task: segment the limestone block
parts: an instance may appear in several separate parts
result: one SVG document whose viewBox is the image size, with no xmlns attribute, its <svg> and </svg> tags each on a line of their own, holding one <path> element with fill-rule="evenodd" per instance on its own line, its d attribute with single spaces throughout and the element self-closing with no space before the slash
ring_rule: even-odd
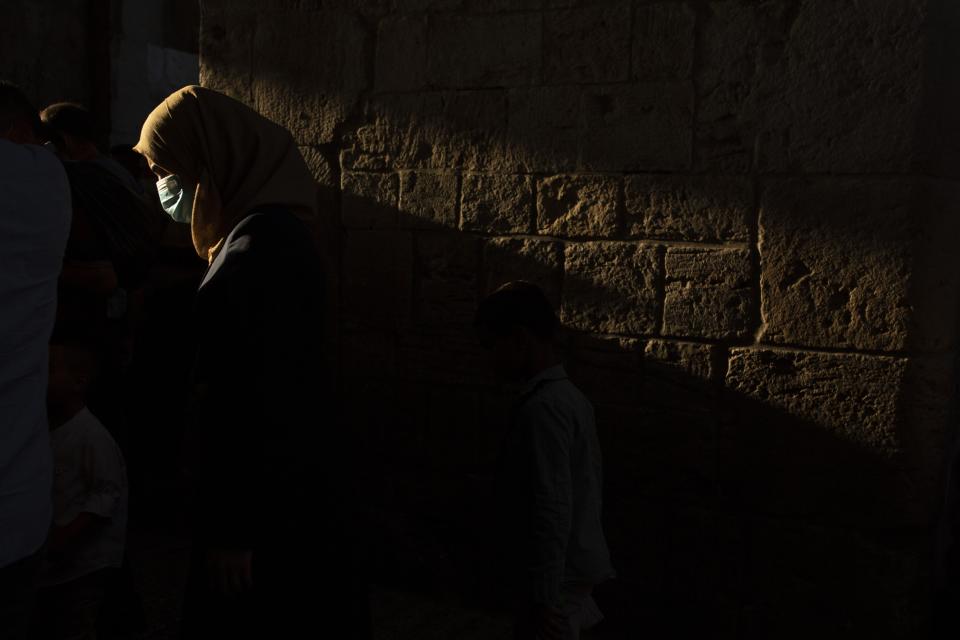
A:
<svg viewBox="0 0 960 640">
<path fill-rule="evenodd" d="M 810 428 L 822 430 L 862 451 L 890 460 L 900 453 L 902 442 L 898 433 L 896 392 L 906 373 L 906 360 L 896 358 L 847 354 L 832 354 L 758 349 L 733 349 L 726 379 L 729 388 L 806 422 Z"/>
<path fill-rule="evenodd" d="M 697 101 L 697 167 L 745 172 L 755 160 L 758 169 L 772 171 L 905 172 L 916 163 L 916 126 L 923 96 L 921 67 L 925 43 L 923 33 L 924 3 L 881 0 L 863 8 L 853 5 L 836 6 L 829 0 L 802 0 L 798 2 L 713 2 L 708 5 L 701 28 L 702 60 L 696 71 Z"/>
<path fill-rule="evenodd" d="M 644 383 L 640 404 L 649 411 L 665 412 L 715 414 L 717 378 L 722 376 L 721 349 L 714 345 L 662 340 L 649 340 L 644 348 Z"/>
<path fill-rule="evenodd" d="M 376 95 L 368 105 L 368 124 L 361 126 L 346 141 L 346 147 L 341 155 L 341 162 L 346 169 L 381 170 L 388 168 L 407 169 L 443 169 L 460 168 L 470 171 L 503 170 L 503 154 L 506 116 L 506 93 L 501 90 L 477 91 L 430 91 L 414 93 Z"/>
<path fill-rule="evenodd" d="M 765 513 L 805 517 L 808 521 L 847 526 L 891 526 L 929 522 L 930 514 L 917 499 L 922 497 L 908 463 L 912 426 L 901 417 L 899 399 L 909 372 L 909 361 L 900 358 L 846 354 L 757 349 L 733 349 L 726 378 L 729 391 L 723 405 L 727 415 L 721 429 L 722 490 L 733 502 L 750 509 L 762 508 Z"/>
<path fill-rule="evenodd" d="M 336 11 L 265 11 L 258 13 L 254 32 L 253 95 L 255 106 L 263 114 L 289 129 L 300 144 L 320 144 L 332 142 L 337 127 L 343 124 L 356 104 L 361 91 L 367 88 L 367 62 L 372 49 L 359 19 L 355 14 Z M 291 43 L 312 43 L 312 47 L 291 46 Z"/>
<path fill-rule="evenodd" d="M 585 130 L 582 145 L 582 163 L 586 168 L 597 171 L 676 170 L 689 168 L 692 133 L 692 92 L 684 82 L 662 82 L 620 86 L 594 87 L 584 89 L 584 110 Z"/>
<path fill-rule="evenodd" d="M 462 88 L 518 86 L 532 84 L 540 77 L 541 43 L 541 19 L 538 14 L 510 13 L 506 14 L 439 15 L 431 20 L 428 42 L 428 81 L 437 87 Z"/>
<path fill-rule="evenodd" d="M 342 222 L 347 228 L 372 229 L 397 227 L 398 178 L 396 174 L 344 172 L 341 177 L 342 199 Z"/>
<path fill-rule="evenodd" d="M 659 315 L 656 286 L 659 276 L 659 249 L 654 246 L 635 243 L 587 242 L 580 244 L 567 244 L 565 251 L 565 271 L 562 300 L 561 317 L 564 323 L 574 328 L 602 333 L 648 335 L 656 333 Z"/>
<path fill-rule="evenodd" d="M 549 177 L 539 181 L 537 192 L 537 226 L 539 234 L 568 237 L 610 237 L 616 235 L 618 228 L 617 209 L 620 185 L 619 180 L 613 176 L 561 175 Z"/>
<path fill-rule="evenodd" d="M 412 306 L 412 275 L 413 269 L 412 240 L 408 232 L 348 230 L 344 237 L 342 253 L 342 315 L 344 319 L 360 327 L 395 328 L 398 322 L 409 320 Z"/>
<path fill-rule="evenodd" d="M 236 9 L 226 10 L 219 6 L 212 7 L 205 5 L 201 18 L 199 40 L 200 56 L 199 77 L 201 85 L 224 93 L 247 104 L 252 104 L 251 72 L 253 37 L 256 16 L 254 12 Z"/>
<path fill-rule="evenodd" d="M 742 337 L 749 334 L 754 305 L 751 284 L 751 258 L 747 249 L 709 249 L 669 247 L 665 257 L 665 300 L 663 333 L 667 335 L 719 339 Z"/>
<path fill-rule="evenodd" d="M 415 320 L 426 324 L 471 326 L 478 302 L 479 291 L 478 266 L 480 255 L 480 239 L 452 230 L 450 231 L 419 234 L 415 240 Z"/>
<path fill-rule="evenodd" d="M 527 172 L 555 172 L 570 171 L 577 168 L 580 142 L 582 131 L 582 89 L 575 85 L 549 87 L 515 88 L 508 91 L 507 168 Z"/>
<path fill-rule="evenodd" d="M 765 342 L 843 348 L 895 351 L 913 348 L 929 352 L 954 346 L 958 312 L 956 292 L 960 286 L 959 270 L 948 268 L 960 224 L 955 213 L 960 205 L 960 193 L 954 184 L 925 180 L 855 179 L 798 180 L 773 182 L 762 196 L 760 241 L 763 338 Z"/>
<path fill-rule="evenodd" d="M 623 54 L 630 48 L 630 3 L 618 3 L 545 13 L 543 38 L 544 56 L 544 82 L 552 84 L 592 82 L 616 82 L 626 80 L 629 72 L 629 58 Z"/>
<path fill-rule="evenodd" d="M 692 70 L 694 48 L 696 15 L 687 3 L 662 3 L 644 4 L 636 7 L 633 20 L 632 73 L 634 78 L 643 81 L 653 80 L 689 78 Z"/>
<path fill-rule="evenodd" d="M 745 178 L 727 177 L 669 176 L 648 174 L 625 177 L 625 204 L 627 232 L 629 236 L 705 242 L 732 241 L 749 241 L 749 224 L 754 198 L 750 181 Z"/>
<path fill-rule="evenodd" d="M 533 213 L 532 181 L 529 176 L 519 175 L 484 174 L 469 173 L 464 175 L 461 200 L 461 225 L 464 230 L 474 230 L 492 233 L 525 233 L 530 231 Z"/>
<path fill-rule="evenodd" d="M 426 42 L 427 22 L 425 17 L 392 16 L 382 19 L 378 26 L 374 84 L 377 91 L 404 91 L 420 89 L 426 84 Z"/>
<path fill-rule="evenodd" d="M 484 277 L 484 294 L 489 294 L 505 283 L 517 280 L 525 280 L 538 285 L 544 292 L 555 308 L 559 309 L 561 283 L 563 272 L 563 244 L 554 241 L 512 238 L 494 238 L 485 242 L 483 257 Z"/>
<path fill-rule="evenodd" d="M 772 171 L 896 172 L 909 170 L 917 161 L 918 144 L 916 124 L 923 97 L 921 73 L 927 40 L 925 29 L 926 2 L 904 2 L 900 0 L 879 0 L 863 7 L 847 4 L 838 6 L 829 0 L 805 0 L 788 23 L 789 30 L 781 51 L 762 50 L 760 61 L 769 71 L 763 74 L 755 105 L 763 123 L 757 143 L 757 167 Z"/>
<path fill-rule="evenodd" d="M 411 171 L 400 173 L 400 188 L 399 205 L 401 226 L 428 228 L 455 228 L 457 224 L 457 203 L 458 177 L 455 173 L 415 172 Z"/>
<path fill-rule="evenodd" d="M 716 380 L 721 368 L 717 362 L 719 348 L 714 345 L 698 343 L 672 341 L 656 339 L 647 341 L 644 351 L 644 361 L 648 372 L 655 376 L 681 376 L 706 383 Z"/>
</svg>

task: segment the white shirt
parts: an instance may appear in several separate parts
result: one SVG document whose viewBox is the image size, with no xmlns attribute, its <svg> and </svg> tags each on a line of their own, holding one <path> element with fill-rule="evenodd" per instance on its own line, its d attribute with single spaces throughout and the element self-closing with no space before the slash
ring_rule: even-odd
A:
<svg viewBox="0 0 960 640">
<path fill-rule="evenodd" d="M 121 567 L 126 539 L 128 488 L 124 458 L 117 444 L 104 426 L 88 409 L 84 408 L 70 420 L 53 431 L 51 437 L 54 462 L 53 503 L 53 523 L 58 526 L 66 526 L 82 513 L 91 513 L 107 520 L 65 559 L 59 564 L 46 563 L 42 572 L 41 583 L 45 585 L 60 584 L 108 567 Z"/>
<path fill-rule="evenodd" d="M 602 461 L 592 405 L 568 378 L 564 368 L 559 365 L 542 372 L 529 381 L 521 392 L 514 419 L 515 442 L 531 446 L 532 476 L 532 516 L 530 533 L 533 537 L 527 569 L 534 601 L 556 605 L 560 600 L 560 587 L 565 582 L 600 583 L 614 575 L 601 523 L 602 495 Z"/>
<path fill-rule="evenodd" d="M 51 466 L 46 407 L 48 360 L 48 343 L 55 319 L 57 283 L 71 220 L 70 190 L 62 165 L 52 153 L 40 147 L 16 144 L 0 138 L 0 568 L 32 555 L 41 547 L 47 536 L 51 514 L 50 496 Z"/>
</svg>

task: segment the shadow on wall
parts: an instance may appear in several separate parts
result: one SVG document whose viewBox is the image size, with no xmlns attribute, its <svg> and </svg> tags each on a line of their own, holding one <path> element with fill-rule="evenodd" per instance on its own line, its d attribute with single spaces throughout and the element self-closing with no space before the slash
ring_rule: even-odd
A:
<svg viewBox="0 0 960 640">
<path fill-rule="evenodd" d="M 606 636 L 632 638 L 636 623 L 667 632 L 708 630 L 723 637 L 764 637 L 793 628 L 797 634 L 889 633 L 894 623 L 906 633 L 924 623 L 931 586 L 931 527 L 937 512 L 941 469 L 929 466 L 942 458 L 950 389 L 935 387 L 949 379 L 950 359 L 818 352 L 749 345 L 753 338 L 685 339 L 590 332 L 569 325 L 578 312 L 598 318 L 658 316 L 668 282 L 643 270 L 661 268 L 671 248 L 654 243 L 608 241 L 635 259 L 605 254 L 587 272 L 574 270 L 580 249 L 607 245 L 528 235 L 495 237 L 458 230 L 404 211 L 402 196 L 396 207 L 346 190 L 355 178 L 344 175 L 342 193 L 322 189 L 324 219 L 317 232 L 341 267 L 332 304 L 341 311 L 338 343 L 345 424 L 355 437 L 372 570 L 378 581 L 479 602 L 484 592 L 485 491 L 503 433 L 509 401 L 491 380 L 470 323 L 478 300 L 502 282 L 522 277 L 539 283 L 565 312 L 564 351 L 571 377 L 595 403 L 606 464 L 606 528 L 620 577 L 599 594 L 609 614 Z M 434 202 L 456 203 L 464 188 L 455 174 L 449 199 L 443 195 L 443 173 L 364 174 L 365 179 L 406 184 L 429 179 Z M 709 290 L 697 303 L 700 313 L 753 304 L 740 290 Z"/>
<path fill-rule="evenodd" d="M 322 189 L 317 235 L 330 257 L 331 365 L 339 367 L 344 422 L 356 439 L 372 569 L 380 581 L 475 600 L 482 584 L 484 521 L 476 507 L 497 453 L 508 401 L 490 379 L 470 325 L 478 299 L 504 281 L 521 277 L 539 283 L 561 310 L 570 375 L 595 403 L 606 457 L 606 526 L 619 575 L 599 596 L 609 615 L 607 636 L 635 638 L 637 626 L 678 636 L 686 629 L 739 638 L 875 635 L 910 638 L 924 624 L 932 582 L 932 530 L 937 518 L 953 407 L 951 381 L 957 321 L 958 270 L 945 268 L 956 231 L 956 189 L 934 179 L 854 176 L 850 171 L 909 171 L 913 150 L 899 118 L 916 115 L 859 92 L 843 93 L 851 104 L 826 118 L 814 91 L 791 104 L 810 113 L 760 103 L 766 95 L 779 95 L 777 56 L 787 58 L 790 15 L 777 17 L 770 41 L 755 39 L 749 9 L 716 19 L 745 29 L 764 63 L 739 53 L 732 30 L 712 42 L 718 60 L 704 77 L 692 78 L 688 63 L 650 58 L 652 82 L 581 86 L 582 78 L 557 79 L 552 86 L 503 88 L 483 75 L 492 62 L 451 61 L 471 78 L 435 75 L 432 87 L 476 83 L 469 89 L 432 88 L 405 77 L 403 63 L 383 77 L 370 25 L 305 11 L 275 30 L 255 22 L 287 18 L 224 13 L 208 23 L 204 81 L 246 102 L 292 129 Z M 375 38 L 416 34 L 422 19 L 380 22 Z M 837 177 L 810 177 L 831 154 L 822 139 L 838 147 Z M 772 113 L 769 131 L 735 111 Z M 323 61 L 290 42 L 316 42 Z M 522 35 L 524 13 L 508 19 Z M 231 32 L 247 47 L 230 50 Z M 533 82 L 533 78 L 507 78 L 507 85 Z M 761 68 L 764 78 L 737 77 Z"/>
</svg>

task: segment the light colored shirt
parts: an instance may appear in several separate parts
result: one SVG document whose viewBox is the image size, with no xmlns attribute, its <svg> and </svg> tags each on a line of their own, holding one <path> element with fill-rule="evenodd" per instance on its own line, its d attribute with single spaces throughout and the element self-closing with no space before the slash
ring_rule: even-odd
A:
<svg viewBox="0 0 960 640">
<path fill-rule="evenodd" d="M 128 489 L 125 462 L 118 446 L 103 424 L 85 407 L 70 420 L 53 431 L 51 437 L 54 465 L 53 502 L 53 521 L 56 526 L 68 526 L 80 513 L 89 513 L 105 519 L 71 551 L 68 556 L 45 564 L 41 576 L 41 584 L 46 585 L 60 584 L 105 568 L 122 566 L 126 541 Z"/>
<path fill-rule="evenodd" d="M 34 554 L 41 547 L 47 536 L 51 515 L 50 490 L 52 477 L 46 406 L 48 363 L 48 344 L 55 318 L 57 285 L 71 220 L 70 190 L 64 170 L 58 159 L 45 148 L 0 140 L 0 568 Z"/>
<path fill-rule="evenodd" d="M 521 392 L 514 418 L 514 430 L 530 450 L 531 508 L 530 535 L 527 570 L 535 603 L 556 604 L 562 601 L 561 588 L 564 583 L 598 584 L 614 575 L 601 522 L 602 500 L 602 459 L 592 405 L 569 379 L 563 367 L 558 365 L 542 372 L 529 381 Z"/>
</svg>

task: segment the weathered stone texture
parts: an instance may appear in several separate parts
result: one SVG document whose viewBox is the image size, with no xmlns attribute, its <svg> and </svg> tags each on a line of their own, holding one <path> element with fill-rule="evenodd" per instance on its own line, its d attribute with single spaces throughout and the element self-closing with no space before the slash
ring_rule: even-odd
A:
<svg viewBox="0 0 960 640">
<path fill-rule="evenodd" d="M 798 2 L 714 2 L 709 5 L 701 28 L 702 64 L 696 71 L 697 99 L 697 162 L 700 167 L 745 172 L 755 161 L 758 169 L 774 171 L 790 170 L 854 172 L 906 171 L 916 162 L 916 136 L 921 98 L 919 71 L 924 50 L 922 2 L 882 0 L 867 7 L 836 5 L 828 0 L 802 0 Z"/>
<path fill-rule="evenodd" d="M 427 22 L 425 17 L 398 16 L 382 19 L 378 25 L 375 77 L 374 87 L 379 91 L 406 91 L 422 88 L 426 82 L 426 45 Z"/>
<path fill-rule="evenodd" d="M 647 170 L 677 170 L 686 168 L 690 165 L 692 96 L 688 86 L 679 82 L 663 82 L 584 89 L 585 133 L 581 150 L 581 162 L 586 168 L 597 171 Z"/>
<path fill-rule="evenodd" d="M 550 84 L 588 82 L 619 82 L 627 79 L 630 61 L 624 54 L 630 47 L 630 3 L 606 4 L 556 12 L 547 12 L 544 16 L 543 46 L 545 65 L 543 73 L 545 82 Z"/>
<path fill-rule="evenodd" d="M 752 217 L 753 201 L 752 185 L 746 178 L 643 175 L 636 175 L 625 178 L 625 203 L 627 231 L 630 236 L 691 241 L 736 241 L 745 242 L 749 240 L 749 221 Z"/>
<path fill-rule="evenodd" d="M 253 102 L 251 76 L 254 26 L 256 19 L 255 13 L 248 11 L 230 10 L 217 6 L 211 7 L 207 2 L 202 15 L 202 23 L 200 31 L 200 58 L 199 79 L 201 85 L 219 91 L 248 104 Z"/>
<path fill-rule="evenodd" d="M 370 47 L 358 18 L 351 14 L 334 11 L 268 11 L 257 14 L 254 32 L 252 98 L 258 110 L 290 130 L 300 144 L 315 144 L 332 142 L 336 128 L 344 122 L 357 103 L 359 93 L 367 87 L 366 62 Z M 291 47 L 290 42 L 310 42 L 310 47 Z"/>
<path fill-rule="evenodd" d="M 453 232 L 441 232 L 418 235 L 415 242 L 415 320 L 427 324 L 445 326 L 471 326 L 478 301 L 479 290 L 478 263 L 480 252 L 479 238 Z"/>
<path fill-rule="evenodd" d="M 366 173 L 354 173 L 348 172 L 341 175 L 341 183 L 343 203 L 342 218 L 345 227 L 364 229 L 386 228 L 397 227 L 398 180 L 396 174 Z"/>
<path fill-rule="evenodd" d="M 539 78 L 542 40 L 540 16 L 535 14 L 521 14 L 485 15 L 480 14 L 451 16 L 439 15 L 431 19 L 428 38 L 428 81 L 437 87 L 465 88 L 527 85 Z"/>
<path fill-rule="evenodd" d="M 694 48 L 696 15 L 686 3 L 661 3 L 643 4 L 634 8 L 632 62 L 632 73 L 634 78 L 641 80 L 654 80 L 688 78 L 692 71 Z"/>
<path fill-rule="evenodd" d="M 508 93 L 507 160 L 507 169 L 527 172 L 558 172 L 576 170 L 578 163 L 580 142 L 582 134 L 582 89 L 576 85 L 510 89 Z"/>
<path fill-rule="evenodd" d="M 726 380 L 729 388 L 803 422 L 812 429 L 820 429 L 870 455 L 892 460 L 900 453 L 902 445 L 897 426 L 897 404 L 895 395 L 889 392 L 902 381 L 906 371 L 906 361 L 896 358 L 841 354 L 827 354 L 772 350 L 736 349 L 731 354 Z"/>
<path fill-rule="evenodd" d="M 897 351 L 912 347 L 929 351 L 954 345 L 958 303 L 948 294 L 958 282 L 956 270 L 942 265 L 949 251 L 951 234 L 956 234 L 956 188 L 926 181 L 877 179 L 791 180 L 773 182 L 763 195 L 760 238 L 762 307 L 764 326 L 763 341 L 811 346 Z"/>
<path fill-rule="evenodd" d="M 537 227 L 540 234 L 570 237 L 584 236 L 591 237 L 610 237 L 618 232 L 618 220 L 619 180 L 612 176 L 563 175 L 546 178 L 538 183 L 537 196 Z"/>
<path fill-rule="evenodd" d="M 502 168 L 506 114 L 506 94 L 500 90 L 430 92 L 377 95 L 368 105 L 369 123 L 359 127 L 347 140 L 347 146 L 341 154 L 341 161 L 345 168 L 361 170 L 404 169 L 439 169 L 460 168 L 474 172 L 489 167 Z"/>
<path fill-rule="evenodd" d="M 452 173 L 414 172 L 401 172 L 400 177 L 400 187 L 399 206 L 401 226 L 432 228 L 442 227 L 454 229 L 457 225 L 458 176 Z"/>
<path fill-rule="evenodd" d="M 753 307 L 753 300 L 750 253 L 745 249 L 707 249 L 670 247 L 665 255 L 665 293 L 663 334 L 673 336 L 724 339 L 742 337 L 749 333 Z"/>
<path fill-rule="evenodd" d="M 485 294 L 489 294 L 505 283 L 517 280 L 524 280 L 538 284 L 555 307 L 559 307 L 561 283 L 563 275 L 563 247 L 561 243 L 547 240 L 496 238 L 485 242 L 483 261 L 485 273 Z"/>
<path fill-rule="evenodd" d="M 659 268 L 659 248 L 643 244 L 604 242 L 589 242 L 567 245 L 565 252 L 565 272 L 561 316 L 564 323 L 574 328 L 604 333 L 620 334 L 653 335 L 657 330 L 659 313 L 656 286 Z"/>
<path fill-rule="evenodd" d="M 518 175 L 484 174 L 465 174 L 463 178 L 461 205 L 462 228 L 466 230 L 482 230 L 497 233 L 527 233 L 531 227 L 533 208 L 532 181 L 528 176 Z"/>
</svg>

